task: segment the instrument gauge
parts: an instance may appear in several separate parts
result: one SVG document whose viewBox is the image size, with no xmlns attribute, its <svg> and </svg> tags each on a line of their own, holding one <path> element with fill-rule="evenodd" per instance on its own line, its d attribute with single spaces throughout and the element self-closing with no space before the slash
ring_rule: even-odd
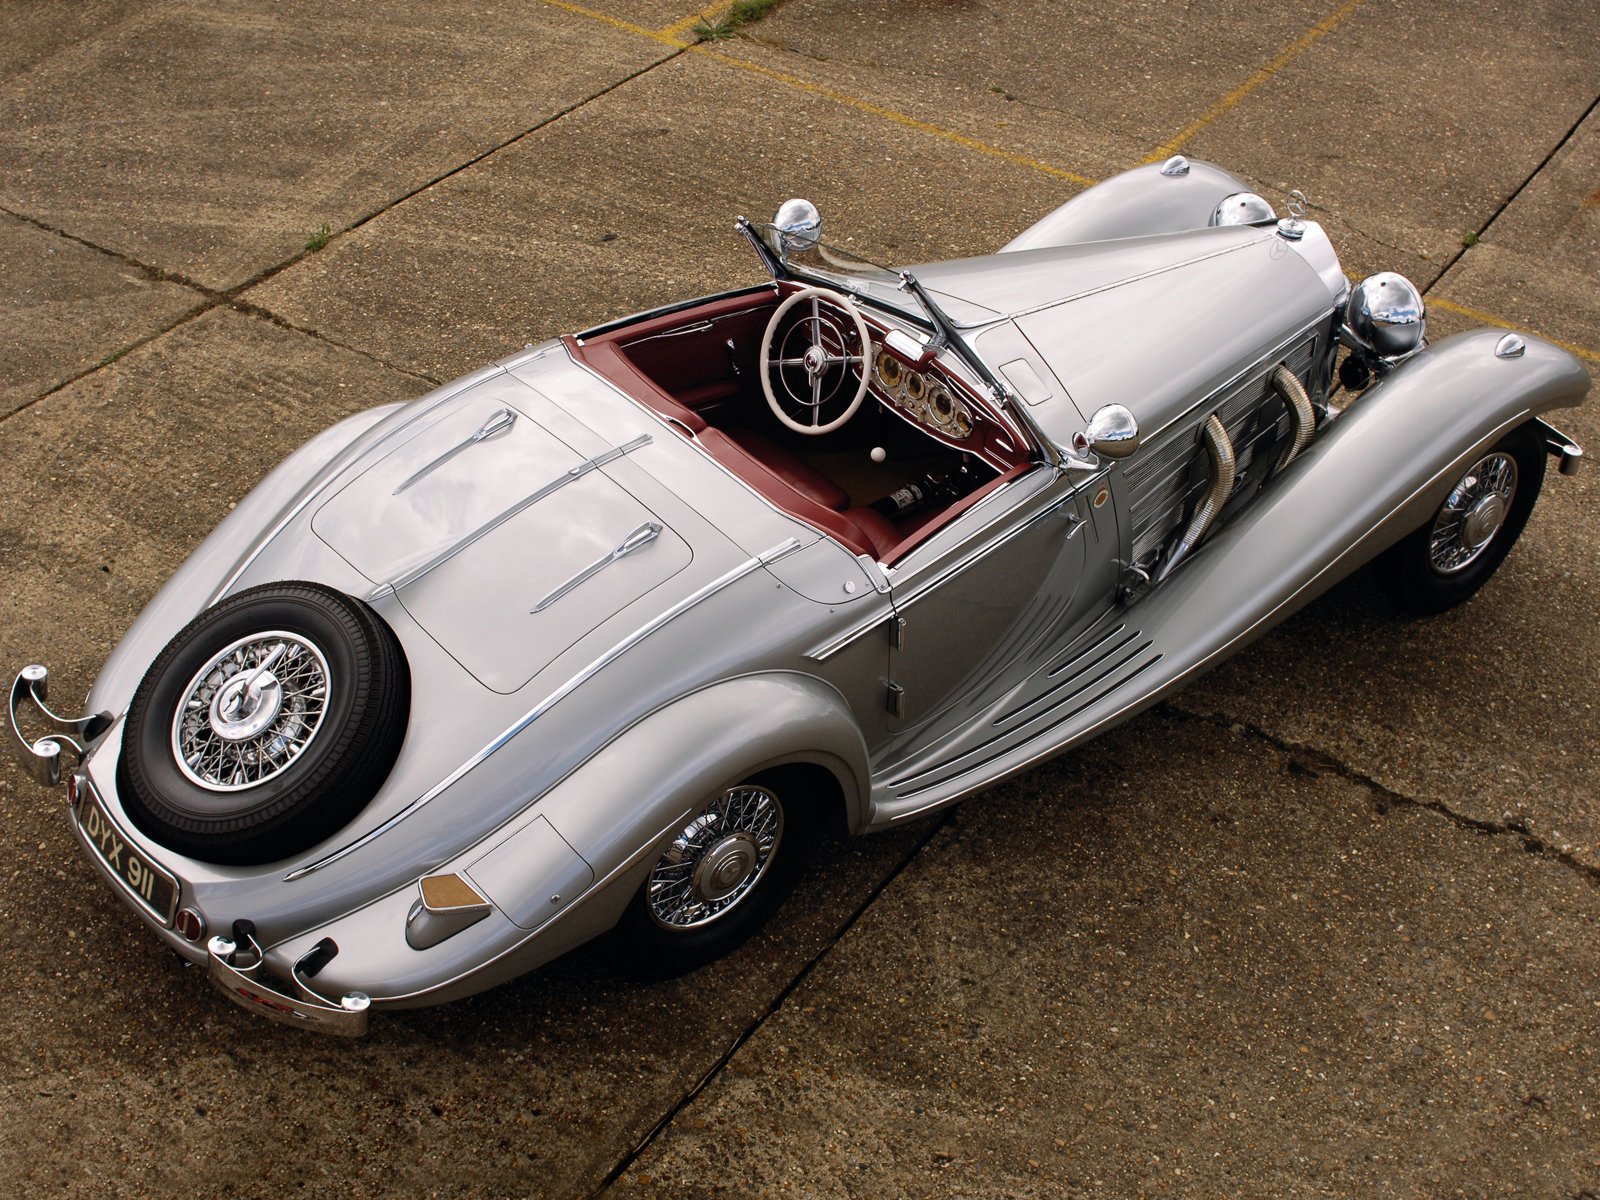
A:
<svg viewBox="0 0 1600 1200">
<path fill-rule="evenodd" d="M 899 360 L 887 353 L 880 353 L 875 358 L 874 369 L 879 383 L 891 393 L 898 391 L 906 373 Z"/>
<path fill-rule="evenodd" d="M 956 402 L 947 389 L 941 385 L 935 384 L 928 388 L 927 416 L 932 423 L 942 428 L 949 427 L 956 414 Z"/>
</svg>

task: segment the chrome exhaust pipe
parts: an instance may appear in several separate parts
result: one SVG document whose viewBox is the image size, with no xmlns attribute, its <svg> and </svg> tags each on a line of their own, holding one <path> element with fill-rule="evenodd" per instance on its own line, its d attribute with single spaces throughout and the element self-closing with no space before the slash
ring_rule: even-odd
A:
<svg viewBox="0 0 1600 1200">
<path fill-rule="evenodd" d="M 1282 453 L 1274 469 L 1274 474 L 1280 472 L 1301 453 L 1310 442 L 1315 432 L 1315 416 L 1308 393 L 1299 378 L 1285 365 L 1278 365 L 1271 377 L 1271 383 L 1289 409 L 1293 426 L 1292 436 Z"/>
<path fill-rule="evenodd" d="M 1236 459 L 1233 446 L 1219 417 L 1213 413 L 1204 424 L 1203 438 L 1209 452 L 1211 469 L 1211 481 L 1206 495 L 1181 539 L 1156 575 L 1154 582 L 1158 585 L 1181 563 L 1202 539 L 1232 493 L 1236 477 Z"/>
</svg>

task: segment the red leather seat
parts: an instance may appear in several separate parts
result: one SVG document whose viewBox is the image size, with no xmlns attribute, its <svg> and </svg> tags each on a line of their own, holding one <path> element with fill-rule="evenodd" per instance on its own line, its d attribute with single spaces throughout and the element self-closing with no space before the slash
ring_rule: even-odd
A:
<svg viewBox="0 0 1600 1200">
<path fill-rule="evenodd" d="M 724 430 L 728 438 L 790 488 L 823 507 L 842 512 L 849 507 L 849 496 L 844 490 L 785 449 L 761 434 L 747 429 Z"/>
<path fill-rule="evenodd" d="M 852 524 L 872 547 L 875 557 L 881 561 L 885 559 L 890 551 L 903 540 L 903 535 L 893 522 L 876 510 L 868 507 L 856 507 L 842 513 L 845 520 Z"/>
</svg>

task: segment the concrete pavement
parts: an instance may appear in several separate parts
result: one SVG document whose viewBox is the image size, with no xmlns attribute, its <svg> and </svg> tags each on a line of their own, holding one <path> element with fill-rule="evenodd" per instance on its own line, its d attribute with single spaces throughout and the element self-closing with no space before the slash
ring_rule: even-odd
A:
<svg viewBox="0 0 1600 1200">
<path fill-rule="evenodd" d="M 922 827 L 835 848 L 763 936 L 721 964 L 672 984 L 633 984 L 596 949 L 463 1005 L 382 1019 L 359 1046 L 300 1039 L 231 1009 L 148 939 L 80 859 L 57 799 L 0 765 L 10 884 L 0 895 L 0 954 L 13 988 L 0 1017 L 0 1152 L 20 1186 L 61 1195 L 280 1194 L 302 1185 L 386 1195 L 1573 1196 L 1600 1191 L 1597 959 L 1600 481 L 1552 478 L 1521 544 L 1479 599 L 1432 622 L 1397 618 L 1362 578 L 1344 585 L 1156 713 Z M 1086 184 L 1174 146 L 1234 168 L 1276 201 L 1298 186 L 1336 235 L 1350 273 L 1399 268 L 1426 287 L 1435 334 L 1491 321 L 1548 335 L 1600 365 L 1597 13 L 1328 0 L 1211 12 L 1026 0 L 877 6 L 791 0 L 731 41 L 692 45 L 693 2 L 395 3 L 343 14 L 312 5 L 60 4 L 9 10 L 0 99 L 0 462 L 0 554 L 7 566 L 0 663 L 48 661 L 69 700 L 177 562 L 276 459 L 345 412 L 418 393 L 527 341 L 760 275 L 730 223 L 801 193 L 822 205 L 831 237 L 887 262 L 984 253 Z M 1600 440 L 1593 405 L 1561 420 L 1592 451 Z"/>
</svg>

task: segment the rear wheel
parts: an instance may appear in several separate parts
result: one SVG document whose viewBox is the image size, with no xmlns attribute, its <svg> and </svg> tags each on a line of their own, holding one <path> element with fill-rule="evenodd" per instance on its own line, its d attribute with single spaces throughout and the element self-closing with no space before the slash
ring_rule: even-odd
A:
<svg viewBox="0 0 1600 1200">
<path fill-rule="evenodd" d="M 203 861 L 240 865 L 275 861 L 305 849 L 341 828 L 371 799 L 389 772 L 404 736 L 409 706 L 409 676 L 402 651 L 389 628 L 366 606 L 320 584 L 272 584 L 243 592 L 202 613 L 168 643 L 146 674 L 127 712 L 118 784 L 124 808 L 135 825 L 162 845 Z"/>
<path fill-rule="evenodd" d="M 792 889 L 814 847 L 818 828 L 816 797 L 800 795 L 804 773 L 777 771 L 759 775 L 717 793 L 685 824 L 659 856 L 620 923 L 619 932 L 630 969 L 646 977 L 678 976 L 729 953 L 760 928 Z"/>
<path fill-rule="evenodd" d="M 1440 613 L 1467 600 L 1489 580 L 1511 549 L 1525 525 L 1542 486 L 1546 453 L 1542 437 L 1531 422 L 1508 433 L 1487 452 L 1476 459 L 1457 481 L 1431 520 L 1379 556 L 1373 564 L 1379 583 L 1401 607 L 1418 614 Z"/>
</svg>

